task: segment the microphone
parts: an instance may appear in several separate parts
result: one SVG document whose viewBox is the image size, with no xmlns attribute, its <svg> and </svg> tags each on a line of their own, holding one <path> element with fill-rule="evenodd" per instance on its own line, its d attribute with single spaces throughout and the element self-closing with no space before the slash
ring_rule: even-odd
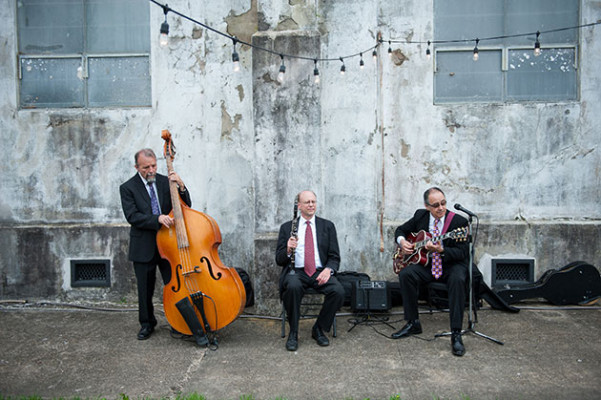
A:
<svg viewBox="0 0 601 400">
<path fill-rule="evenodd" d="M 470 211 L 466 209 L 458 203 L 457 202 L 454 206 L 455 209 L 463 212 L 473 217 L 477 217 L 477 215 Z"/>
</svg>

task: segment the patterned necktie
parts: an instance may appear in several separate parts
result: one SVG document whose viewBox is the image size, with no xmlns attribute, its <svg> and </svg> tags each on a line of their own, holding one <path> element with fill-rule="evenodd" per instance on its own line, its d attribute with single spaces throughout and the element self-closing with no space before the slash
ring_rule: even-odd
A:
<svg viewBox="0 0 601 400">
<path fill-rule="evenodd" d="M 151 206 L 153 215 L 159 215 L 160 211 L 158 202 L 156 194 L 153 186 L 151 182 L 148 182 L 149 189 L 151 201 Z"/>
<path fill-rule="evenodd" d="M 312 276 L 316 270 L 315 261 L 314 244 L 312 231 L 310 222 L 308 221 L 305 223 L 307 224 L 305 233 L 304 250 L 304 270 L 308 276 Z"/>
<path fill-rule="evenodd" d="M 440 254 L 437 252 L 433 252 L 432 255 L 432 268 L 431 270 L 433 275 L 435 279 L 439 279 L 442 274 L 442 262 Z M 434 224 L 433 235 L 438 237 L 439 233 L 438 224 L 440 221 L 439 219 L 435 219 Z"/>
</svg>

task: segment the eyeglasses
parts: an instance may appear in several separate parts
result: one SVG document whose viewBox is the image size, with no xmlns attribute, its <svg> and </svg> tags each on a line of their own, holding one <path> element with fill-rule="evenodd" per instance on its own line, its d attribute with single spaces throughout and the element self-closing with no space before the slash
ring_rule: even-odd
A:
<svg viewBox="0 0 601 400">
<path fill-rule="evenodd" d="M 446 200 L 442 200 L 441 202 L 433 204 L 428 204 L 427 202 L 427 205 L 433 208 L 439 208 L 441 206 L 446 206 L 447 203 Z"/>
</svg>

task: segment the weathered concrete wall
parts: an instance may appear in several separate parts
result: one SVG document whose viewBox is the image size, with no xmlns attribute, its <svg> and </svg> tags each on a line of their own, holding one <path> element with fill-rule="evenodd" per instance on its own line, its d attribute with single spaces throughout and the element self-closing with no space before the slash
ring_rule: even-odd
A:
<svg viewBox="0 0 601 400">
<path fill-rule="evenodd" d="M 136 285 L 131 262 L 127 261 L 129 228 L 123 225 L 48 224 L 33 226 L 3 226 L 0 230 L 0 244 L 4 250 L 2 254 L 3 265 L 0 286 L 0 298 L 37 299 L 86 300 L 136 303 L 135 291 Z M 110 288 L 89 287 L 71 288 L 71 260 L 100 259 L 109 260 L 111 267 L 110 275 L 111 281 Z"/>
<path fill-rule="evenodd" d="M 292 216 L 293 194 L 307 187 L 317 191 L 319 214 L 336 222 L 342 254 L 342 269 L 365 271 L 375 279 L 395 279 L 390 268 L 393 229 L 421 206 L 421 193 L 433 184 L 444 188 L 451 206 L 457 201 L 481 216 L 475 255 L 523 254 L 537 259 L 537 273 L 581 259 L 600 266 L 601 139 L 601 73 L 601 32 L 598 26 L 580 30 L 580 101 L 560 103 L 483 104 L 433 105 L 433 64 L 424 57 L 424 45 L 396 45 L 392 59 L 386 55 L 386 43 L 376 63 L 365 53 L 365 70 L 358 70 L 359 58 L 345 59 L 347 74 L 341 77 L 339 56 L 356 53 L 374 46 L 378 33 L 387 38 L 426 41 L 433 37 L 432 1 L 405 0 L 394 2 L 348 1 L 228 1 L 213 3 L 171 1 L 169 6 L 219 30 L 276 52 L 272 54 L 238 45 L 242 70 L 233 74 L 231 66 L 232 41 L 170 14 L 170 44 L 166 49 L 158 46 L 158 31 L 164 15 L 159 7 L 151 6 L 152 62 L 152 108 L 69 110 L 18 110 L 18 76 L 16 68 L 15 1 L 0 9 L 0 83 L 1 187 L 0 216 L 2 249 L 0 255 L 0 297 L 88 298 L 112 300 L 135 299 L 134 278 L 127 257 L 127 227 L 122 214 L 117 186 L 134 174 L 133 152 L 149 146 L 161 153 L 161 129 L 170 129 L 178 150 L 174 165 L 190 189 L 194 208 L 214 216 L 222 231 L 221 258 L 225 265 L 245 268 L 254 280 L 258 310 L 278 310 L 276 282 L 279 271 L 272 259 L 279 225 Z M 70 288 L 63 271 L 70 258 L 110 258 L 113 268 L 111 289 L 78 290 Z M 322 83 L 314 85 L 312 60 L 286 60 L 286 79 L 278 83 L 279 53 L 335 59 L 318 64 Z M 598 1 L 582 1 L 582 24 L 601 19 Z M 165 172 L 164 160 L 158 160 L 161 172 Z"/>
</svg>

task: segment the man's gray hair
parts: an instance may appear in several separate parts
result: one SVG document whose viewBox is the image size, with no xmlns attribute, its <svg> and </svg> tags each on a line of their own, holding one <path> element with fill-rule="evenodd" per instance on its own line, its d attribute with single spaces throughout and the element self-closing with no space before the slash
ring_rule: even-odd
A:
<svg viewBox="0 0 601 400">
<path fill-rule="evenodd" d="M 146 149 L 142 149 L 135 153 L 135 165 L 138 166 L 138 161 L 140 154 L 142 154 L 146 157 L 150 157 L 155 159 L 156 161 L 156 156 L 153 150 L 149 148 L 144 148 Z"/>
</svg>

